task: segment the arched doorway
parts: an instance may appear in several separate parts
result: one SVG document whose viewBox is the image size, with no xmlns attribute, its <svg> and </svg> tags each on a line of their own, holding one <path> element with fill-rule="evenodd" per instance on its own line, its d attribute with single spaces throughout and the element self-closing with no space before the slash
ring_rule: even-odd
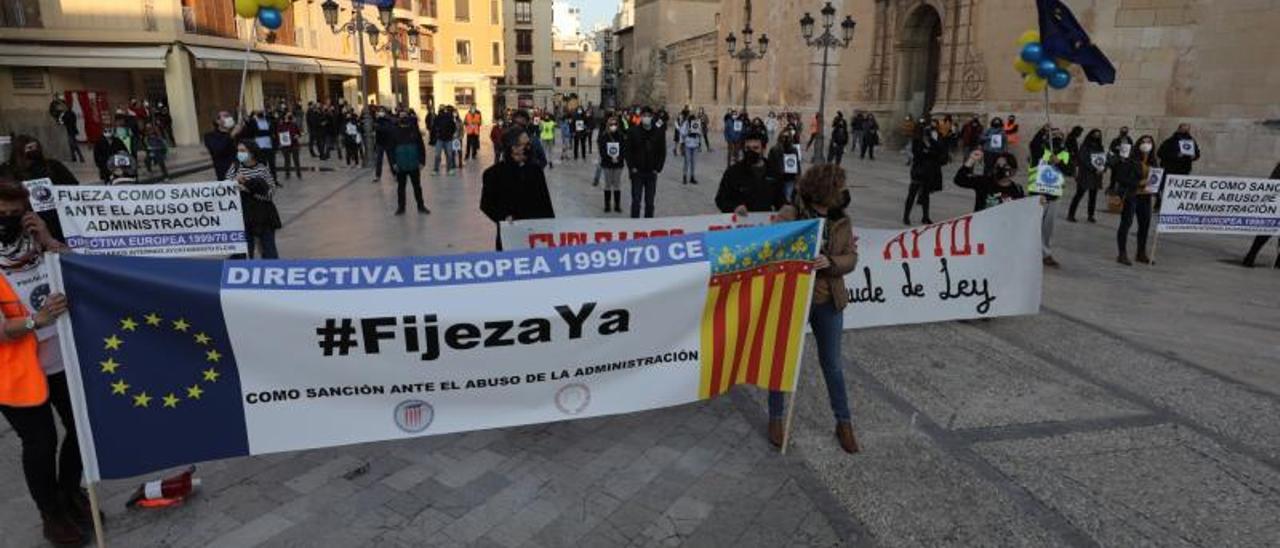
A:
<svg viewBox="0 0 1280 548">
<path fill-rule="evenodd" d="M 932 5 L 923 4 L 907 17 L 898 46 L 898 87 L 897 99 L 903 113 L 918 117 L 924 113 L 932 111 L 936 101 L 941 53 L 941 16 Z"/>
</svg>

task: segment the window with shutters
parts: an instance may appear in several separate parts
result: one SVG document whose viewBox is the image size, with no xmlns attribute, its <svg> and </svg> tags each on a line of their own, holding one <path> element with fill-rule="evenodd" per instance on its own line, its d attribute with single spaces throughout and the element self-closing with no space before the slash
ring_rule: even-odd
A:
<svg viewBox="0 0 1280 548">
<path fill-rule="evenodd" d="M 576 77 L 570 77 L 569 82 L 570 80 L 570 87 L 576 87 L 577 85 Z"/>
<path fill-rule="evenodd" d="M 420 0 L 419 5 L 419 14 L 426 17 L 435 18 L 437 17 L 437 0 Z"/>
<path fill-rule="evenodd" d="M 520 24 L 532 24 L 533 20 L 532 4 L 531 0 L 515 0 L 514 7 L 514 11 L 515 23 Z"/>
<path fill-rule="evenodd" d="M 420 38 L 420 49 L 421 61 L 425 63 L 431 64 L 435 63 L 435 53 L 434 34 L 423 33 Z"/>
<path fill-rule="evenodd" d="M 501 46 L 500 42 L 492 42 L 491 46 L 492 64 L 496 66 L 501 66 Z"/>
<path fill-rule="evenodd" d="M 562 81 L 561 77 L 555 77 L 555 87 L 561 87 L 562 83 Z"/>
<path fill-rule="evenodd" d="M 472 55 L 471 44 L 469 40 L 458 40 L 456 43 L 456 60 L 457 64 L 468 65 L 472 64 Z"/>
<path fill-rule="evenodd" d="M 0 27 L 41 28 L 42 24 L 40 8 L 40 0 L 0 0 Z"/>
<path fill-rule="evenodd" d="M 526 86 L 533 85 L 534 73 L 534 65 L 533 61 L 517 61 L 517 85 Z"/>
<path fill-rule="evenodd" d="M 490 0 L 490 25 L 500 25 L 500 7 L 499 0 Z"/>
<path fill-rule="evenodd" d="M 457 87 L 455 90 L 455 106 L 459 108 L 469 107 L 475 104 L 475 89 L 471 87 Z"/>
<path fill-rule="evenodd" d="M 530 29 L 518 29 L 515 31 L 516 39 L 516 53 L 519 55 L 533 55 L 533 31 Z"/>
<path fill-rule="evenodd" d="M 470 22 L 470 0 L 455 0 L 455 20 L 461 22 Z"/>
<path fill-rule="evenodd" d="M 44 93 L 48 91 L 47 71 L 43 68 L 27 67 L 16 67 L 11 67 L 12 80 L 15 92 L 20 93 Z"/>
<path fill-rule="evenodd" d="M 184 25 L 186 32 L 203 35 L 231 38 L 237 38 L 236 25 L 233 3 L 214 0 L 182 0 L 184 15 Z M 190 13 L 191 22 L 187 22 L 187 13 Z"/>
</svg>

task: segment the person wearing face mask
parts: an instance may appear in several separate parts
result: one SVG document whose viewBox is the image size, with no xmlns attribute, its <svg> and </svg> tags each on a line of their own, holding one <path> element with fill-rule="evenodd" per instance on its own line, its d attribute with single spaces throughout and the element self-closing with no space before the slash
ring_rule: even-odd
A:
<svg viewBox="0 0 1280 548">
<path fill-rule="evenodd" d="M 806 172 L 799 182 L 796 203 L 780 210 L 779 221 L 806 219 L 824 219 L 818 258 L 814 264 L 813 295 L 808 320 L 817 349 L 818 358 L 835 423 L 834 434 L 842 450 L 850 455 L 860 451 L 854 431 L 843 372 L 844 362 L 841 350 L 843 336 L 843 310 L 850 304 L 850 296 L 843 277 L 856 268 L 858 260 L 858 239 L 853 233 L 851 221 L 845 210 L 848 203 L 845 170 L 833 164 L 818 165 Z M 782 446 L 785 435 L 785 397 L 783 392 L 770 392 L 768 396 L 768 440 L 776 447 Z"/>
<path fill-rule="evenodd" d="M 291 172 L 296 173 L 298 179 L 302 180 L 302 172 L 300 164 L 300 144 L 302 132 L 292 113 L 286 113 L 276 128 L 277 138 L 283 158 L 285 179 L 291 178 Z"/>
<path fill-rule="evenodd" d="M 874 114 L 868 114 L 865 124 L 863 137 L 860 149 L 860 159 L 866 159 L 875 160 L 874 153 L 875 147 L 880 144 L 880 129 Z"/>
<path fill-rule="evenodd" d="M 558 125 L 554 119 L 550 116 L 544 116 L 541 120 L 535 119 L 535 123 L 539 130 L 542 147 L 548 154 L 548 167 L 553 169 L 554 167 L 550 160 L 552 152 L 555 146 L 556 138 L 556 134 L 558 130 Z M 564 155 L 562 150 L 562 161 Z"/>
<path fill-rule="evenodd" d="M 245 140 L 237 145 L 236 162 L 228 171 L 226 180 L 231 180 L 236 182 L 240 192 L 248 249 L 248 258 L 255 258 L 255 250 L 259 249 L 255 244 L 260 244 L 261 259 L 279 259 L 275 235 L 282 225 L 278 211 L 273 201 L 275 184 L 274 176 L 261 159 L 261 153 L 254 140 Z"/>
<path fill-rule="evenodd" d="M 929 211 L 930 205 L 930 194 L 942 190 L 942 166 L 945 162 L 946 149 L 938 139 L 937 131 L 930 126 L 923 117 L 917 124 L 917 134 L 910 144 L 913 159 L 910 172 L 911 180 L 903 214 L 903 224 L 911 226 L 911 212 L 917 203 L 921 206 L 923 214 L 922 220 L 923 224 L 932 224 Z"/>
<path fill-rule="evenodd" d="M 406 207 L 406 184 L 411 184 L 419 214 L 430 214 L 424 202 L 421 184 L 421 169 L 426 165 L 426 149 L 421 132 L 415 120 L 406 112 L 401 112 L 390 138 L 388 151 L 394 162 L 392 166 L 397 182 L 397 208 L 394 215 L 403 215 Z"/>
<path fill-rule="evenodd" d="M 95 164 L 99 172 L 99 180 L 105 181 L 109 178 L 111 169 L 108 164 L 109 160 L 118 153 L 128 154 L 127 148 L 123 142 L 117 138 L 111 128 L 104 128 L 101 137 L 94 145 L 94 152 Z"/>
<path fill-rule="evenodd" d="M 801 155 L 794 130 L 788 127 L 782 131 L 775 146 L 770 149 L 767 159 L 768 177 L 773 184 L 780 186 L 783 199 L 788 204 L 793 199 L 796 182 L 800 177 L 803 170 Z"/>
<path fill-rule="evenodd" d="M 1012 148 L 1016 147 L 1020 141 L 1020 126 L 1018 123 L 1015 115 L 1010 114 L 1005 121 L 1004 128 L 1003 128 L 1007 139 L 1008 145 Z"/>
<path fill-rule="evenodd" d="M 981 175 L 976 173 L 977 166 L 984 165 L 984 153 L 980 150 L 972 150 L 954 177 L 956 186 L 973 190 L 975 196 L 974 205 L 974 213 L 1010 201 L 1026 197 L 1024 189 L 1015 179 L 1017 172 L 1017 159 L 1011 154 L 1003 153 L 991 163 L 993 169 L 984 171 Z"/>
<path fill-rule="evenodd" d="M 726 166 L 732 165 L 737 159 L 739 152 L 740 140 L 746 129 L 747 123 L 739 118 L 735 111 L 731 110 L 725 115 L 723 132 L 727 150 Z"/>
<path fill-rule="evenodd" d="M 1112 167 L 1117 192 L 1124 201 L 1117 236 L 1118 253 L 1117 262 L 1127 266 L 1132 265 L 1127 253 L 1127 248 L 1129 232 L 1136 217 L 1138 226 L 1137 235 L 1137 255 L 1135 259 L 1138 263 L 1149 264 L 1150 260 L 1146 253 L 1147 239 L 1151 220 L 1154 189 L 1149 188 L 1148 183 L 1150 169 L 1159 165 L 1153 153 L 1154 139 L 1149 136 L 1144 136 L 1139 139 L 1136 147 L 1125 143 L 1120 144 L 1116 161 Z"/>
<path fill-rule="evenodd" d="M 695 118 L 700 122 L 701 127 L 703 128 L 702 137 L 704 144 L 704 149 L 707 153 L 712 151 L 709 139 L 709 135 L 711 131 L 711 128 L 709 124 L 709 118 L 705 111 L 705 109 L 700 107 Z"/>
<path fill-rule="evenodd" d="M 472 105 L 464 119 L 464 125 L 466 136 L 466 142 L 465 159 L 470 160 L 475 159 L 480 148 L 480 134 L 483 123 L 483 117 L 476 107 Z"/>
<path fill-rule="evenodd" d="M 228 111 L 219 111 L 215 117 L 212 130 L 203 136 L 203 143 L 210 156 L 217 180 L 226 180 L 228 171 L 236 159 L 236 140 L 243 131 L 244 127 L 236 121 Z"/>
<path fill-rule="evenodd" d="M 622 130 L 618 119 L 611 116 L 606 123 L 605 130 L 598 135 L 598 146 L 600 157 L 599 169 L 603 173 L 605 182 L 604 193 L 604 213 L 612 212 L 621 213 L 621 178 L 625 165 L 627 140 L 626 135 Z"/>
<path fill-rule="evenodd" d="M 1065 140 L 1059 129 L 1046 127 L 1049 136 L 1045 147 L 1036 165 L 1029 169 L 1028 176 L 1029 187 L 1038 181 L 1047 180 L 1042 178 L 1042 170 L 1054 169 L 1059 180 L 1064 179 L 1070 171 L 1071 155 L 1066 151 Z M 1056 209 L 1059 196 L 1046 189 L 1042 191 L 1033 191 L 1028 193 L 1040 197 L 1044 207 L 1042 217 L 1042 260 L 1044 265 L 1050 267 L 1060 266 L 1052 254 L 1052 238 L 1056 222 Z M 1059 190 L 1063 182 L 1059 181 Z"/>
<path fill-rule="evenodd" d="M 626 158 L 631 180 L 631 218 L 639 218 L 641 214 L 641 202 L 643 201 L 645 218 L 654 218 L 657 175 L 663 170 L 666 158 L 665 139 L 665 131 L 655 126 L 654 112 L 648 107 L 642 108 L 640 124 L 630 130 L 626 148 Z"/>
<path fill-rule="evenodd" d="M 779 125 L 776 113 L 774 111 L 770 111 L 767 116 L 766 120 L 764 121 L 765 125 L 766 135 L 769 142 L 775 142 L 778 135 Z"/>
<path fill-rule="evenodd" d="M 1068 214 L 1068 221 L 1077 223 L 1076 214 L 1079 205 L 1087 192 L 1088 202 L 1087 206 L 1088 222 L 1097 223 L 1095 218 L 1097 196 L 1102 184 L 1103 174 L 1108 168 L 1107 154 L 1103 146 L 1101 130 L 1095 128 L 1089 132 L 1074 158 L 1073 163 L 1075 167 L 1077 190 L 1072 199 Z"/>
<path fill-rule="evenodd" d="M 501 223 L 518 220 L 555 218 L 554 209 L 543 170 L 530 155 L 532 139 L 522 128 L 512 128 L 503 136 L 503 161 L 485 170 L 483 177 L 480 210 L 495 223 L 497 229 L 496 238 L 496 249 L 502 252 L 501 233 Z"/>
<path fill-rule="evenodd" d="M 763 153 L 765 136 L 761 133 L 750 133 L 743 138 L 743 158 L 724 172 L 715 197 L 717 208 L 724 213 L 734 213 L 740 216 L 746 216 L 750 212 L 776 211 L 786 203 L 783 187 L 770 178 L 770 172 Z"/>
<path fill-rule="evenodd" d="M 53 185 L 79 185 L 80 183 L 74 174 L 60 161 L 45 156 L 40 142 L 30 135 L 18 135 L 13 138 L 9 160 L 0 166 L 0 177 L 7 177 L 19 182 L 48 178 Z M 59 218 L 56 209 L 38 213 L 56 239 L 62 239 L 63 235 Z"/>
<path fill-rule="evenodd" d="M 375 113 L 374 126 L 374 147 L 373 156 L 374 172 L 373 183 L 380 182 L 383 169 L 383 163 L 384 157 L 388 166 L 394 166 L 393 149 L 393 135 L 396 130 L 397 122 L 383 109 L 378 108 Z"/>
<path fill-rule="evenodd" d="M 3 315 L 0 332 L 0 411 L 21 442 L 21 460 L 26 486 L 40 513 L 45 538 L 55 544 L 82 544 L 86 539 L 80 527 L 93 520 L 88 499 L 81 487 L 82 467 L 73 414 L 55 321 L 68 310 L 65 295 L 50 292 L 49 270 L 44 263 L 44 252 L 67 252 L 66 246 L 54 238 L 40 218 L 30 210 L 28 192 L 19 182 L 5 177 L 0 178 L 0 301 Z M 55 420 L 60 420 L 65 432 L 60 444 Z"/>
<path fill-rule="evenodd" d="M 1009 144 L 1004 131 L 1004 121 L 997 117 L 992 119 L 987 130 L 983 134 L 981 140 L 981 149 L 984 153 L 984 174 L 992 169 L 992 165 L 997 158 L 1009 150 Z"/>
<path fill-rule="evenodd" d="M 248 123 L 248 133 L 246 137 L 252 138 L 261 152 L 261 159 L 268 167 L 274 180 L 278 181 L 276 160 L 278 143 L 275 142 L 277 132 L 275 119 L 268 116 L 266 112 L 260 110 L 251 114 Z"/>
<path fill-rule="evenodd" d="M 1188 175 L 1192 173 L 1193 164 L 1200 159 L 1201 151 L 1197 141 L 1190 135 L 1191 128 L 1189 124 L 1183 123 L 1178 126 L 1177 130 L 1160 145 L 1157 155 L 1166 175 Z M 1157 194 L 1155 207 L 1159 210 L 1162 200 L 1162 193 Z"/>
<path fill-rule="evenodd" d="M 694 116 L 686 116 L 677 127 L 677 134 L 681 136 L 676 146 L 684 151 L 683 158 L 682 183 L 698 184 L 696 177 L 696 159 L 702 143 L 702 130 L 701 123 Z"/>
<path fill-rule="evenodd" d="M 827 162 L 839 165 L 842 161 L 845 147 L 848 145 L 849 137 L 848 127 L 842 112 L 838 111 L 832 125 L 831 141 L 827 156 Z"/>
</svg>

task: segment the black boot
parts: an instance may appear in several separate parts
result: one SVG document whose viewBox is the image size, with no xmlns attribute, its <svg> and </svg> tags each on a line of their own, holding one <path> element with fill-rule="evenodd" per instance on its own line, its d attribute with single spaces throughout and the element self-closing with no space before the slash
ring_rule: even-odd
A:
<svg viewBox="0 0 1280 548">
<path fill-rule="evenodd" d="M 622 191 L 618 190 L 613 191 L 614 203 L 614 213 L 621 213 L 621 192 Z"/>
<path fill-rule="evenodd" d="M 59 511 L 47 512 L 42 511 L 41 516 L 43 524 L 43 534 L 48 541 L 56 545 L 82 545 L 85 541 L 84 535 L 78 526 L 64 513 Z"/>
<path fill-rule="evenodd" d="M 604 191 L 604 212 L 608 213 L 612 211 L 611 200 L 611 191 Z"/>
</svg>

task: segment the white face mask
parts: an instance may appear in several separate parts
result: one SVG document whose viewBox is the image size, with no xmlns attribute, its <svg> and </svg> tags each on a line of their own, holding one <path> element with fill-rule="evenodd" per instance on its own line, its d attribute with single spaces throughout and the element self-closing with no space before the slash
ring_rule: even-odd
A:
<svg viewBox="0 0 1280 548">
<path fill-rule="evenodd" d="M 1131 154 L 1132 145 L 1126 143 L 1122 143 L 1119 148 L 1119 155 L 1123 158 L 1129 158 Z"/>
<path fill-rule="evenodd" d="M 1139 149 L 1144 153 L 1150 153 L 1153 147 L 1150 143 L 1142 143 L 1139 147 Z"/>
<path fill-rule="evenodd" d="M 237 152 L 236 156 L 238 161 L 242 164 L 247 163 L 250 159 L 250 154 L 247 152 Z"/>
<path fill-rule="evenodd" d="M 232 129 L 235 125 L 235 120 L 230 117 L 222 117 L 222 126 L 227 129 Z"/>
<path fill-rule="evenodd" d="M 652 117 L 645 116 L 641 118 L 642 126 L 643 124 L 646 128 L 652 125 L 653 121 Z"/>
</svg>

